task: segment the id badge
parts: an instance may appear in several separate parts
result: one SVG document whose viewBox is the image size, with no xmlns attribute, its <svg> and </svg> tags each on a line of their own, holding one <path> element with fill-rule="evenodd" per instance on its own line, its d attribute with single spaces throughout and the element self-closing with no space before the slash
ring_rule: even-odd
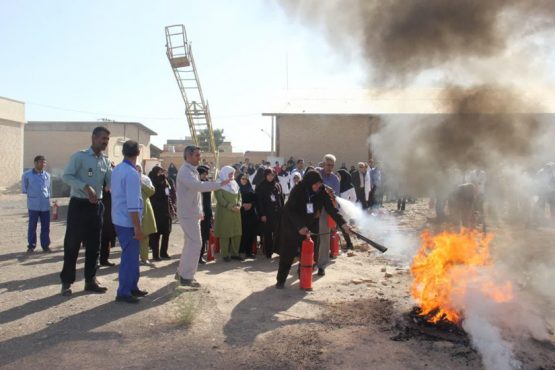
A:
<svg viewBox="0 0 555 370">
<path fill-rule="evenodd" d="M 271 200 L 271 202 L 276 202 L 276 198 L 274 194 L 271 194 L 270 198 Z"/>
<path fill-rule="evenodd" d="M 307 203 L 306 207 L 307 213 L 308 214 L 313 214 L 314 212 L 314 208 L 313 203 Z"/>
<path fill-rule="evenodd" d="M 169 188 L 165 188 L 165 192 L 166 196 L 169 196 L 170 194 L 170 189 Z"/>
</svg>

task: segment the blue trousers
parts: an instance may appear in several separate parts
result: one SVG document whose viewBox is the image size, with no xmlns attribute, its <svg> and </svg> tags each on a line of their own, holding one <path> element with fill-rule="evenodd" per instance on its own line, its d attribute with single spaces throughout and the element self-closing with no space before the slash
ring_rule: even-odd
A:
<svg viewBox="0 0 555 370">
<path fill-rule="evenodd" d="M 138 283 L 140 274 L 139 265 L 140 242 L 133 238 L 134 232 L 133 228 L 123 227 L 116 225 L 114 225 L 122 249 L 121 260 L 119 268 L 119 284 L 117 292 L 117 296 L 132 296 L 131 292 L 134 290 L 138 290 Z"/>
<path fill-rule="evenodd" d="M 28 228 L 28 244 L 29 248 L 34 249 L 37 243 L 36 229 L 39 218 L 40 218 L 41 228 L 40 237 L 41 247 L 46 250 L 50 244 L 49 230 L 50 232 L 50 211 L 42 211 L 28 210 L 29 217 Z"/>
</svg>

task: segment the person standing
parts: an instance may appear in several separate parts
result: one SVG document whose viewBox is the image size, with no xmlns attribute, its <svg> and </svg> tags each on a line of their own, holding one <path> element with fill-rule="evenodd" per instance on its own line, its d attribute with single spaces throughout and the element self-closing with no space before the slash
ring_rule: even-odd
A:
<svg viewBox="0 0 555 370">
<path fill-rule="evenodd" d="M 36 230 L 39 219 L 41 224 L 40 240 L 41 246 L 44 252 L 51 252 L 49 247 L 50 243 L 50 199 L 52 191 L 51 188 L 51 177 L 49 173 L 45 171 L 46 163 L 45 157 L 41 155 L 37 155 L 34 159 L 34 168 L 27 171 L 22 175 L 22 193 L 27 195 L 27 204 L 29 220 L 27 237 L 28 241 L 27 248 L 27 253 L 33 253 L 37 243 Z"/>
<path fill-rule="evenodd" d="M 141 164 L 136 164 L 136 169 L 140 176 L 141 182 L 141 195 L 143 202 L 143 213 L 141 221 L 141 228 L 144 238 L 140 240 L 140 263 L 149 266 L 154 266 L 149 260 L 149 236 L 152 234 L 157 232 L 156 222 L 154 212 L 149 198 L 155 194 L 155 189 L 150 178 L 143 174 L 143 170 Z"/>
<path fill-rule="evenodd" d="M 138 284 L 140 274 L 139 265 L 140 243 L 144 238 L 141 226 L 142 213 L 144 208 L 141 193 L 141 178 L 136 168 L 136 160 L 140 153 L 139 145 L 136 141 L 128 140 L 123 145 L 122 153 L 124 157 L 124 161 L 115 167 L 112 176 L 112 218 L 122 250 L 118 276 L 119 284 L 115 301 L 130 303 L 138 303 L 140 298 L 148 293 L 139 289 Z"/>
<path fill-rule="evenodd" d="M 109 261 L 109 256 L 111 248 L 115 247 L 116 239 L 116 234 L 114 226 L 112 222 L 111 211 L 111 194 L 110 189 L 105 183 L 103 190 L 103 200 L 102 202 L 104 207 L 102 228 L 101 235 L 100 260 L 100 266 L 112 267 L 115 266 L 115 263 Z M 115 166 L 114 162 L 110 162 L 112 170 Z"/>
<path fill-rule="evenodd" d="M 367 172 L 367 168 L 365 162 L 358 162 L 358 171 L 352 173 L 352 181 L 356 194 L 357 200 L 361 205 L 363 209 L 368 209 L 367 197 L 370 192 L 370 187 L 369 176 Z"/>
<path fill-rule="evenodd" d="M 220 243 L 221 255 L 227 263 L 230 259 L 243 260 L 239 253 L 242 232 L 241 219 L 241 195 L 239 191 L 239 184 L 234 180 L 214 193 L 216 200 L 216 208 L 214 228 L 215 236 L 220 239 Z M 220 170 L 219 179 L 223 181 L 227 178 L 234 177 L 235 171 L 233 167 L 229 166 L 225 166 Z"/>
<path fill-rule="evenodd" d="M 166 173 L 162 167 L 154 166 L 150 172 L 149 176 L 155 189 L 155 194 L 150 198 L 156 221 L 157 232 L 150 235 L 150 248 L 151 246 L 154 261 L 160 261 L 163 259 L 171 259 L 168 253 L 169 242 L 169 238 L 172 228 L 172 221 L 170 201 L 171 187 Z"/>
<path fill-rule="evenodd" d="M 204 216 L 200 223 L 201 230 L 202 244 L 201 250 L 199 258 L 199 263 L 204 265 L 207 261 L 203 257 L 207 250 L 210 236 L 210 231 L 213 226 L 213 216 L 212 205 L 211 192 L 202 192 L 202 207 Z M 209 168 L 203 165 L 196 167 L 199 174 L 200 181 L 208 181 L 208 174 Z"/>
<path fill-rule="evenodd" d="M 284 198 L 282 189 L 280 185 L 276 180 L 276 176 L 274 172 L 271 168 L 264 169 L 264 180 L 256 187 L 255 191 L 257 199 L 258 215 L 259 216 L 263 232 L 263 246 L 267 258 L 270 259 L 274 251 L 274 236 L 284 202 Z"/>
<path fill-rule="evenodd" d="M 325 269 L 330 260 L 330 235 L 332 231 L 328 225 L 328 213 L 326 212 L 326 208 L 322 208 L 319 219 L 319 231 L 325 234 L 319 238 L 319 244 L 315 251 L 315 260 L 317 261 L 318 269 L 318 276 L 325 276 Z M 323 159 L 323 168 L 319 169 L 324 185 L 328 187 L 330 192 L 331 192 L 335 195 L 340 194 L 340 181 L 338 176 L 333 173 L 336 161 L 336 157 L 331 154 L 326 154 Z"/>
<path fill-rule="evenodd" d="M 301 181 L 292 190 L 288 200 L 284 207 L 278 232 L 279 243 L 280 247 L 278 252 L 280 256 L 276 287 L 282 290 L 294 259 L 298 255 L 301 250 L 303 241 L 308 233 L 313 233 L 317 234 L 322 231 L 319 227 L 319 214 L 325 210 L 346 233 L 350 232 L 350 228 L 333 203 L 333 192 L 328 188 L 323 185 L 323 179 L 319 172 L 315 171 L 307 171 Z M 329 240 L 329 235 L 326 235 L 327 239 Z"/>
<path fill-rule="evenodd" d="M 196 168 L 199 164 L 201 156 L 199 147 L 193 146 L 187 146 L 184 151 L 184 157 L 185 161 L 178 172 L 176 188 L 177 188 L 177 210 L 179 221 L 184 233 L 184 244 L 176 276 L 182 286 L 200 287 L 200 284 L 193 278 L 198 268 L 198 262 L 202 244 L 200 228 L 200 222 L 203 217 L 202 208 L 201 197 L 200 193 L 219 189 L 234 180 L 231 177 L 220 182 L 200 181 L 198 172 Z"/>
<path fill-rule="evenodd" d="M 65 296 L 72 295 L 71 284 L 75 283 L 76 263 L 82 242 L 85 248 L 85 290 L 96 293 L 105 293 L 107 288 L 100 286 L 96 278 L 97 264 L 100 246 L 100 240 L 103 218 L 103 186 L 111 187 L 111 164 L 107 156 L 102 153 L 107 147 L 111 133 L 107 128 L 100 126 L 94 129 L 92 133 L 92 146 L 88 149 L 82 150 L 72 155 L 63 175 L 63 181 L 71 187 L 70 198 L 68 209 L 66 231 L 64 241 L 64 259 L 63 268 L 60 274 L 62 286 L 61 293 Z"/>
<path fill-rule="evenodd" d="M 241 243 L 239 252 L 245 254 L 247 258 L 254 258 L 253 250 L 253 246 L 256 242 L 258 226 L 258 218 L 256 212 L 256 196 L 250 182 L 247 174 L 243 174 L 240 178 L 239 183 L 239 188 L 241 195 L 242 204 L 241 213 L 241 224 L 242 230 L 241 239 Z"/>
</svg>

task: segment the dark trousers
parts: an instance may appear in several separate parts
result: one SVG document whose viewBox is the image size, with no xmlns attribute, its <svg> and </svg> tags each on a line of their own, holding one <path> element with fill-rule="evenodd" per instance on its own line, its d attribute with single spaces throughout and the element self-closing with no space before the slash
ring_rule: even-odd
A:
<svg viewBox="0 0 555 370">
<path fill-rule="evenodd" d="M 111 247 L 115 246 L 116 239 L 114 235 L 114 238 L 106 238 L 102 237 L 101 243 L 100 254 L 100 261 L 103 262 L 108 262 Z"/>
<path fill-rule="evenodd" d="M 90 282 L 94 281 L 96 273 L 99 253 L 103 216 L 103 205 L 101 201 L 96 204 L 92 204 L 86 199 L 71 197 L 68 208 L 66 232 L 64 242 L 64 262 L 62 271 L 60 277 L 62 282 L 71 284 L 75 282 L 76 268 L 76 264 L 81 244 L 83 242 L 85 249 L 85 281 Z"/>
<path fill-rule="evenodd" d="M 171 234 L 167 233 L 163 234 L 160 233 L 150 234 L 149 240 L 149 244 L 152 251 L 153 259 L 157 259 L 161 256 L 167 257 L 168 255 L 169 235 Z M 160 236 L 162 241 L 160 246 Z"/>
<path fill-rule="evenodd" d="M 263 227 L 263 245 L 266 257 L 270 259 L 274 251 L 274 227 L 273 223 L 269 221 L 268 219 L 266 223 L 262 223 Z"/>
<path fill-rule="evenodd" d="M 116 230 L 117 236 L 120 241 L 122 251 L 118 277 L 119 283 L 117 292 L 117 296 L 121 296 L 128 297 L 132 295 L 132 291 L 138 290 L 138 283 L 140 275 L 139 264 L 139 260 L 140 242 L 134 238 L 134 232 L 133 228 L 125 227 L 114 225 Z"/>
<path fill-rule="evenodd" d="M 291 253 L 284 253 L 280 254 L 279 264 L 277 276 L 277 282 L 281 283 L 285 283 L 291 268 L 294 258 L 298 255 L 297 251 L 301 251 L 302 245 L 302 238 L 297 244 L 294 251 Z M 316 246 L 315 249 L 316 251 Z"/>
<path fill-rule="evenodd" d="M 241 236 L 240 253 L 244 253 L 247 255 L 251 255 L 253 254 L 252 247 L 255 241 L 257 236 L 255 232 L 250 232 L 246 233 L 243 233 Z"/>
<path fill-rule="evenodd" d="M 50 244 L 50 239 L 49 235 L 50 229 L 50 211 L 42 211 L 28 210 L 29 217 L 28 228 L 28 248 L 33 249 L 36 247 L 37 240 L 36 231 L 38 220 L 40 219 L 41 228 L 40 237 L 41 247 L 46 250 Z"/>
</svg>

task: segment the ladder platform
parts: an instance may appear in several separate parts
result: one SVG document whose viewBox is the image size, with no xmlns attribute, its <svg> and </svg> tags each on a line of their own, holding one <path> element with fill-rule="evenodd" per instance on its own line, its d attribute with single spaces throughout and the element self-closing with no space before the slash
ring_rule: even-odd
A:
<svg viewBox="0 0 555 370">
<path fill-rule="evenodd" d="M 172 68 L 181 68 L 190 66 L 190 62 L 186 55 L 181 57 L 173 57 L 169 59 L 171 64 Z"/>
</svg>

